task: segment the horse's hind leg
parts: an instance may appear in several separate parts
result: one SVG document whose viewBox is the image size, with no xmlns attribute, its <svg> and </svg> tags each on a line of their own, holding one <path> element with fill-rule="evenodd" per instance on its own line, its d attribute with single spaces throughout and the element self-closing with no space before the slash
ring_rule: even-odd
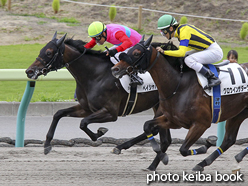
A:
<svg viewBox="0 0 248 186">
<path fill-rule="evenodd" d="M 82 109 L 80 105 L 78 105 L 68 108 L 59 110 L 54 114 L 53 119 L 48 132 L 46 136 L 46 140 L 44 146 L 44 154 L 48 154 L 51 150 L 52 149 L 51 144 L 51 142 L 53 138 L 57 125 L 59 121 L 62 117 L 70 116 L 71 117 L 84 117 L 86 114 L 84 110 Z"/>
<path fill-rule="evenodd" d="M 225 136 L 222 143 L 220 147 L 217 148 L 214 152 L 201 162 L 194 167 L 193 170 L 194 171 L 203 171 L 205 166 L 207 166 L 209 165 L 228 149 L 230 147 L 235 143 L 238 131 L 241 124 L 248 116 L 248 109 L 243 110 L 243 111 L 233 118 L 227 120 L 226 125 L 226 129 Z"/>
<path fill-rule="evenodd" d="M 235 156 L 236 161 L 239 163 L 241 162 L 246 154 L 248 154 L 248 147 L 246 147 L 246 148 Z"/>
</svg>

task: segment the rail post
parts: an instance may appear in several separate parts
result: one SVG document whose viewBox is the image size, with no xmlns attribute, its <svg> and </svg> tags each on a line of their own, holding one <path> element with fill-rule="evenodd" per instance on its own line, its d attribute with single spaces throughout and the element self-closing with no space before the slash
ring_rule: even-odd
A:
<svg viewBox="0 0 248 186">
<path fill-rule="evenodd" d="M 25 120 L 28 107 L 34 91 L 35 85 L 35 81 L 28 81 L 26 87 L 25 91 L 18 109 L 17 118 L 16 135 L 15 147 L 24 147 L 24 142 L 25 124 Z"/>
<path fill-rule="evenodd" d="M 220 147 L 219 146 L 221 145 L 224 138 L 225 132 L 225 127 L 226 121 L 222 121 L 224 122 L 220 122 L 216 125 L 218 125 L 217 128 L 217 134 L 218 140 L 217 138 L 216 146 Z"/>
<path fill-rule="evenodd" d="M 140 4 L 138 12 L 138 30 L 141 30 L 142 20 L 142 7 Z"/>
</svg>

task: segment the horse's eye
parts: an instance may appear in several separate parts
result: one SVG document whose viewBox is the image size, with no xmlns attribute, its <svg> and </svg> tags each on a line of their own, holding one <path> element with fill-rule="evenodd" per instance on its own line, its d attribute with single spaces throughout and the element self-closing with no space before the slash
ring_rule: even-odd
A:
<svg viewBox="0 0 248 186">
<path fill-rule="evenodd" d="M 52 53 L 51 51 L 47 51 L 46 54 L 48 57 L 51 57 Z"/>
<path fill-rule="evenodd" d="M 139 57 L 140 54 L 136 52 L 135 54 L 134 52 L 134 57 Z"/>
</svg>

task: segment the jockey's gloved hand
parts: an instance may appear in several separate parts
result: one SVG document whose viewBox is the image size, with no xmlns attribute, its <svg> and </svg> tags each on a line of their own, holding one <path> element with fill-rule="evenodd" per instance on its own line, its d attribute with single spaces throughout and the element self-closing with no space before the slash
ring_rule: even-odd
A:
<svg viewBox="0 0 248 186">
<path fill-rule="evenodd" d="M 117 53 L 119 52 L 115 49 L 112 50 L 109 50 L 109 56 L 113 56 L 112 57 Z"/>
</svg>

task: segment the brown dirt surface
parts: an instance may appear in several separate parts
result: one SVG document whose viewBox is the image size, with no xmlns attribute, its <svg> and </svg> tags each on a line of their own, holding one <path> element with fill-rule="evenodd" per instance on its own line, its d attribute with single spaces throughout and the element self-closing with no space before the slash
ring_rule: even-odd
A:
<svg viewBox="0 0 248 186">
<path fill-rule="evenodd" d="M 109 7 L 72 3 L 60 1 L 60 11 L 56 14 L 54 13 L 51 0 L 12 0 L 11 10 L 9 12 L 6 6 L 0 8 L 0 23 L 1 27 L 0 31 L 1 35 L 0 45 L 38 43 L 46 43 L 51 40 L 56 29 L 61 37 L 65 32 L 70 37 L 74 36 L 75 39 L 81 39 L 85 41 L 89 41 L 87 34 L 87 26 L 93 21 L 99 20 L 107 24 L 111 23 L 108 15 Z M 183 14 L 232 19 L 247 20 L 248 14 L 248 1 L 232 0 L 220 0 L 216 1 L 212 0 L 193 0 L 189 1 L 179 0 L 175 1 L 163 0 L 120 0 L 116 1 L 112 0 L 85 0 L 82 2 L 104 5 L 109 5 L 113 4 L 124 7 L 138 7 L 142 5 L 143 9 L 147 9 L 171 12 Z M 243 45 L 247 44 L 247 40 L 240 40 L 239 33 L 242 26 L 242 22 L 224 21 L 209 19 L 195 18 L 187 16 L 188 22 L 211 34 L 219 43 L 226 43 L 230 44 Z M 155 35 L 153 41 L 160 41 L 162 38 L 156 28 L 158 18 L 165 13 L 142 10 L 142 25 L 143 33 Z M 114 23 L 122 24 L 134 28 L 138 27 L 138 9 L 117 8 L 117 14 Z M 75 18 L 79 23 L 73 25 L 69 23 L 56 21 L 64 18 Z M 182 15 L 174 15 L 179 22 Z"/>
<path fill-rule="evenodd" d="M 59 186 L 133 186 L 143 186 L 147 185 L 147 176 L 151 181 L 154 174 L 154 172 L 143 171 L 148 167 L 155 156 L 155 154 L 150 147 L 135 147 L 125 151 L 121 154 L 117 155 L 110 153 L 113 147 L 54 147 L 52 151 L 47 155 L 43 155 L 43 148 L 35 147 L 14 148 L 6 147 L 1 147 L 0 156 L 1 163 L 0 176 L 0 180 L 1 186 L 50 186 L 54 185 Z M 153 186 L 169 185 L 184 186 L 212 186 L 216 185 L 221 186 L 234 185 L 243 186 L 247 186 L 247 176 L 248 170 L 246 156 L 239 165 L 235 164 L 234 156 L 246 147 L 234 145 L 209 166 L 205 167 L 201 177 L 192 177 L 196 174 L 191 169 L 216 149 L 216 147 L 211 147 L 206 154 L 201 155 L 184 157 L 180 155 L 179 151 L 180 145 L 171 145 L 168 150 L 169 162 L 166 166 L 160 163 L 157 169 L 156 182 L 149 182 Z M 237 181 L 234 176 L 230 178 L 234 181 L 219 181 L 219 179 L 225 175 L 225 180 L 232 173 L 232 169 L 241 168 L 239 173 L 243 181 Z M 172 181 L 174 177 L 170 176 L 170 181 L 168 174 L 177 175 L 180 180 L 176 181 Z M 211 174 L 211 179 L 204 181 L 204 176 L 209 178 Z M 223 176 L 216 177 L 216 173 Z M 188 175 L 184 177 L 183 172 Z M 191 179 L 189 179 L 189 174 L 191 174 Z M 158 177 L 161 179 L 158 183 Z"/>
</svg>

